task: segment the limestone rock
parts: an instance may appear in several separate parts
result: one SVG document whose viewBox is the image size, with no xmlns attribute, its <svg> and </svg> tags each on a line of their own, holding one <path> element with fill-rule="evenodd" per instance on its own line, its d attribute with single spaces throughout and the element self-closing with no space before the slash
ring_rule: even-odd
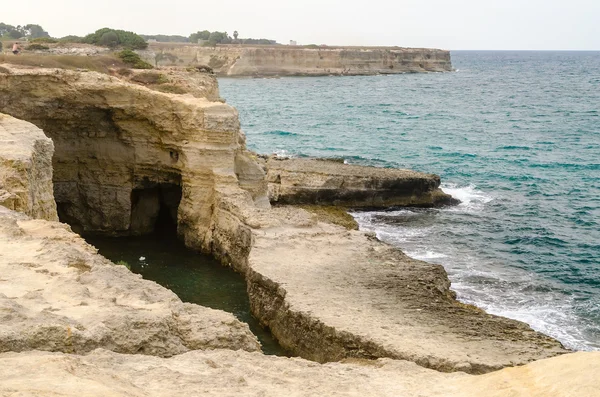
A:
<svg viewBox="0 0 600 397">
<path fill-rule="evenodd" d="M 208 65 L 220 76 L 312 76 L 335 75 L 364 75 L 452 71 L 450 51 L 434 49 L 388 47 L 328 47 L 310 48 L 299 46 L 245 46 L 205 47 L 193 44 L 151 43 L 148 51 L 140 52 L 141 56 L 150 63 L 160 65 L 170 65 L 175 60 L 182 65 Z"/>
<path fill-rule="evenodd" d="M 6 65 L 11 74 L 0 74 L 0 110 L 36 124 L 53 140 L 55 147 L 54 166 L 54 193 L 60 218 L 74 227 L 76 231 L 123 235 L 147 232 L 153 224 L 156 214 L 156 204 L 150 196 L 159 198 L 159 203 L 175 215 L 173 220 L 178 226 L 178 231 L 188 246 L 210 252 L 212 239 L 211 221 L 215 205 L 214 198 L 219 188 L 243 190 L 245 186 L 262 206 L 268 206 L 266 184 L 258 166 L 253 166 L 251 157 L 245 156 L 245 142 L 240 129 L 237 111 L 226 104 L 205 98 L 162 93 L 109 76 L 93 72 L 81 72 L 53 69 L 25 69 Z M 170 203 L 162 199 L 175 189 L 179 189 L 180 203 Z"/>
<path fill-rule="evenodd" d="M 413 361 L 423 366 L 443 371 L 462 371 L 479 374 L 568 352 L 557 341 L 533 330 L 525 323 L 487 314 L 482 310 L 456 301 L 446 273 L 441 266 L 412 259 L 390 246 L 362 233 L 323 223 L 298 227 L 281 220 L 280 225 L 253 231 L 253 244 L 245 268 L 252 311 L 257 318 L 270 329 L 283 347 L 302 357 L 320 362 L 335 361 L 348 357 L 371 358 L 388 357 Z M 305 212 L 291 208 L 280 208 L 281 211 Z"/>
<path fill-rule="evenodd" d="M 540 361 L 521 367 L 505 369 L 491 374 L 476 376 L 457 373 L 447 374 L 425 369 L 408 362 L 392 360 L 362 361 L 321 365 L 303 360 L 268 356 L 240 351 L 236 352 L 224 350 L 190 352 L 167 359 L 140 355 L 124 355 L 104 350 L 97 350 L 85 356 L 58 353 L 36 352 L 0 354 L 0 395 L 55 396 L 146 396 L 155 397 L 179 395 L 188 396 L 298 396 L 358 396 L 389 397 L 406 396 L 431 397 L 569 397 L 573 396 L 590 397 L 600 396 L 597 380 L 600 373 L 600 353 L 577 353 Z"/>
<path fill-rule="evenodd" d="M 35 218 L 54 220 L 58 220 L 53 194 L 52 173 L 53 142 L 44 135 L 43 131 L 34 125 L 7 115 L 0 113 L 0 204 L 10 209 L 24 213 Z"/>
<path fill-rule="evenodd" d="M 138 353 L 162 356 L 170 356 L 197 349 L 229 348 L 255 351 L 260 349 L 257 339 L 249 330 L 248 326 L 234 318 L 232 314 L 182 302 L 174 293 L 129 271 L 123 266 L 115 265 L 96 253 L 96 249 L 87 244 L 64 224 L 33 219 L 0 207 L 0 352 L 36 350 L 58 351 L 82 354 L 100 347 L 123 353 Z"/>
<path fill-rule="evenodd" d="M 272 202 L 283 204 L 306 204 L 339 205 L 347 207 L 433 206 L 459 203 L 459 202 L 440 190 L 440 176 L 407 170 L 348 165 L 340 162 L 316 159 L 279 159 L 271 156 L 266 163 L 269 196 Z"/>
</svg>

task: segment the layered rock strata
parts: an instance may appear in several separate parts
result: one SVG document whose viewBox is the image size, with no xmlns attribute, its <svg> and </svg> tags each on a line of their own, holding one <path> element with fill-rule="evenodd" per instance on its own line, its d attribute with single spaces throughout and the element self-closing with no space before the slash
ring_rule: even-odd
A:
<svg viewBox="0 0 600 397">
<path fill-rule="evenodd" d="M 7 115 L 0 113 L 0 205 L 39 219 L 58 220 L 52 185 L 52 165 L 53 143 L 41 130 L 34 125 Z"/>
<path fill-rule="evenodd" d="M 190 44 L 151 43 L 148 51 L 140 52 L 147 62 L 157 65 L 209 65 L 219 76 L 310 76 L 333 75 L 364 75 L 452 71 L 452 66 L 449 50 L 388 47 L 330 47 L 324 46 L 315 48 L 288 46 L 219 46 L 214 48 Z"/>
<path fill-rule="evenodd" d="M 58 353 L 37 352 L 0 354 L 0 395 L 54 396 L 75 397 L 83 396 L 142 396 L 157 397 L 178 395 L 199 396 L 352 396 L 487 397 L 600 397 L 597 378 L 600 373 L 600 353 L 577 353 L 540 361 L 516 368 L 508 368 L 491 374 L 476 376 L 458 373 L 447 374 L 425 369 L 404 361 L 392 360 L 362 361 L 321 365 L 303 360 L 268 356 L 240 351 L 236 352 L 222 350 L 190 352 L 168 359 L 139 355 L 125 355 L 103 350 L 98 350 L 84 356 Z"/>
<path fill-rule="evenodd" d="M 79 72 L 55 69 L 22 69 L 4 65 L 10 73 L 0 73 L 0 111 L 27 120 L 41 128 L 54 142 L 54 193 L 60 218 L 70 224 L 78 231 L 119 235 L 149 233 L 163 211 L 178 227 L 178 232 L 190 246 L 210 252 L 212 219 L 215 193 L 219 188 L 246 189 L 259 205 L 268 206 L 263 172 L 257 164 L 243 159 L 248 156 L 235 109 L 225 104 L 191 96 L 162 93 L 109 76 L 91 72 Z"/>
<path fill-rule="evenodd" d="M 412 259 L 392 247 L 362 233 L 327 224 L 315 222 L 291 208 L 278 208 L 286 223 L 281 226 L 264 228 L 254 231 L 254 243 L 248 259 L 246 273 L 252 311 L 272 332 L 283 347 L 305 358 L 320 362 L 335 361 L 348 357 L 371 358 L 388 357 L 413 361 L 423 366 L 441 371 L 462 371 L 479 374 L 567 352 L 556 340 L 534 331 L 524 323 L 488 314 L 477 308 L 456 301 L 443 267 Z"/>
<path fill-rule="evenodd" d="M 87 244 L 64 224 L 32 219 L 0 206 L 0 352 L 36 350 L 58 351 L 82 354 L 100 347 L 122 353 L 170 356 L 197 349 L 219 348 L 261 350 L 257 340 L 246 324 L 239 322 L 232 314 L 182 302 L 174 293 L 129 271 L 125 266 L 115 265 L 96 253 L 96 249 Z"/>
<path fill-rule="evenodd" d="M 0 76 L 0 109 L 26 118 L 40 127 L 48 128 L 57 149 L 54 162 L 55 194 L 63 215 L 85 231 L 116 233 L 143 232 L 154 224 L 157 211 L 176 216 L 178 231 L 189 246 L 208 251 L 246 276 L 253 314 L 265 325 L 269 326 L 282 345 L 297 354 L 321 362 L 353 357 L 364 358 L 389 357 L 410 360 L 423 366 L 445 371 L 485 372 L 567 352 L 556 341 L 534 331 L 522 323 L 487 314 L 475 308 L 457 302 L 450 291 L 448 278 L 441 267 L 413 260 L 364 233 L 317 222 L 315 215 L 292 207 L 269 208 L 264 170 L 246 150 L 235 110 L 223 104 L 197 98 L 160 93 L 104 75 L 53 70 L 14 70 Z M 100 280 L 119 276 L 118 270 L 100 265 L 71 267 L 66 245 L 57 248 L 60 261 L 42 255 L 51 248 L 32 243 L 34 257 L 7 256 L 7 267 L 14 275 L 12 285 L 27 277 L 16 271 L 28 263 L 46 263 L 32 283 L 44 283 L 41 275 L 81 271 L 74 288 L 84 281 L 90 294 L 108 287 Z M 80 322 L 83 333 L 93 328 L 92 311 L 79 311 L 51 298 L 63 296 L 58 293 L 33 294 L 34 303 L 26 303 L 27 293 L 13 294 L 13 301 L 35 313 L 45 307 L 57 307 L 64 316 Z M 143 295 L 144 287 L 126 279 L 129 283 L 110 297 L 132 290 L 132 302 L 143 307 L 160 303 Z M 29 232 L 38 225 L 16 220 L 6 223 L 8 235 L 27 239 L 13 242 L 26 245 Z M 75 237 L 58 231 L 60 244 Z M 83 302 L 87 291 L 68 293 Z M 144 315 L 136 305 L 127 316 Z M 185 343 L 172 342 L 176 349 L 191 348 Z M 150 339 L 135 346 L 154 346 Z M 171 305 L 168 319 L 177 318 Z M 81 342 L 90 349 L 100 344 Z M 99 267 L 98 279 L 89 280 Z M 21 324 L 18 316 L 8 323 Z M 169 330 L 179 327 L 169 323 Z"/>
<path fill-rule="evenodd" d="M 0 206 L 0 352 L 14 351 L 43 350 L 83 354 L 100 347 L 123 353 L 139 353 L 163 356 L 170 356 L 197 349 L 218 348 L 243 349 L 254 351 L 261 349 L 258 342 L 247 326 L 228 313 L 182 302 L 174 293 L 127 270 L 125 266 L 117 266 L 97 254 L 97 250 L 73 233 L 67 225 L 56 222 L 30 218 L 25 213 L 32 212 L 27 205 L 17 207 L 20 213 Z M 19 171 L 24 164 L 30 166 L 38 161 L 47 172 L 37 171 L 37 179 L 23 179 L 23 185 L 13 184 L 5 185 L 8 194 L 28 197 L 36 204 L 52 192 L 51 167 L 52 145 L 39 129 L 30 124 L 0 114 L 0 139 L 10 151 L 0 153 L 0 161 L 5 171 L 11 165 Z M 33 214 L 45 219 L 47 213 L 38 211 Z M 7 158 L 19 160 L 7 164 Z M 33 142 L 41 142 L 42 150 Z"/>
<path fill-rule="evenodd" d="M 345 164 L 340 162 L 316 159 L 279 159 L 271 156 L 266 163 L 269 197 L 272 203 L 287 204 L 315 204 L 351 207 L 374 207 L 409 206 L 428 207 L 455 204 L 459 202 L 440 189 L 440 177 L 433 174 L 425 174 L 408 170 L 369 167 Z"/>
</svg>

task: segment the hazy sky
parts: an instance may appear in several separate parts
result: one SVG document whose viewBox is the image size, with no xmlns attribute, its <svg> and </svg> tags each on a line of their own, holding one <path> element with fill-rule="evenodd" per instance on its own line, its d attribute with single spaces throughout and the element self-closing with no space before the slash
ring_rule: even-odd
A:
<svg viewBox="0 0 600 397">
<path fill-rule="evenodd" d="M 413 47 L 434 47 L 454 50 L 463 49 L 543 49 L 600 50 L 600 0 L 402 0 L 386 1 L 324 0 L 281 1 L 269 0 L 194 0 L 95 0 L 28 0 L 23 2 L 9 2 L 0 10 L 0 21 L 14 25 L 32 23 L 40 24 L 53 36 L 58 37 L 70 34 L 83 35 L 102 27 L 112 27 L 148 34 L 177 34 L 186 35 L 199 30 L 240 31 L 240 37 L 270 38 L 286 44 L 292 39 L 304 44 L 355 45 L 393 45 Z"/>
</svg>

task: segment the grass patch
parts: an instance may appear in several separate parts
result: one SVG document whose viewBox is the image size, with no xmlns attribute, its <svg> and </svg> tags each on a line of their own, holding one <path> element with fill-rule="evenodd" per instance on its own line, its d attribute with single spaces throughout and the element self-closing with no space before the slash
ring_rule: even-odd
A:
<svg viewBox="0 0 600 397">
<path fill-rule="evenodd" d="M 29 41 L 31 43 L 42 43 L 47 44 L 58 43 L 58 40 L 50 37 L 38 37 L 40 38 L 36 38 Z"/>
<path fill-rule="evenodd" d="M 49 47 L 45 45 L 37 43 L 33 43 L 29 45 L 25 48 L 25 49 L 29 51 L 44 50 L 49 50 Z"/>
<path fill-rule="evenodd" d="M 140 73 L 135 75 L 131 77 L 131 81 L 132 81 L 148 85 L 163 84 L 168 82 L 167 78 L 161 73 L 153 72 L 146 72 Z"/>
<path fill-rule="evenodd" d="M 335 206 L 306 205 L 302 205 L 297 207 L 299 207 L 317 215 L 319 221 L 331 223 L 344 227 L 349 230 L 358 230 L 358 224 L 355 220 L 346 210 L 346 208 Z"/>
<path fill-rule="evenodd" d="M 120 260 L 116 262 L 116 265 L 123 266 L 124 266 L 129 270 L 131 270 L 131 267 L 129 263 L 125 261 L 121 260 Z"/>
<path fill-rule="evenodd" d="M 181 87 L 173 84 L 162 84 L 150 87 L 154 90 L 167 93 L 178 94 L 184 94 L 188 93 L 188 91 Z"/>
<path fill-rule="evenodd" d="M 135 69 L 153 69 L 153 66 L 147 62 L 141 59 L 141 58 L 138 54 L 131 50 L 123 50 L 116 55 L 122 60 L 123 64 L 124 63 Z"/>
<path fill-rule="evenodd" d="M 23 54 L 18 56 L 10 55 L 0 55 L 0 63 L 6 63 L 15 65 L 36 67 L 49 68 L 56 68 L 72 70 L 83 69 L 109 74 L 109 68 L 123 68 L 127 66 L 115 56 L 83 56 L 61 55 Z"/>
</svg>

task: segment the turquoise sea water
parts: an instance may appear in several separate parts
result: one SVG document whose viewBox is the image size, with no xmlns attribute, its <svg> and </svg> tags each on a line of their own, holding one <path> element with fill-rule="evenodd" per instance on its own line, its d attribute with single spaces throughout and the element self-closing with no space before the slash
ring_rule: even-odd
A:
<svg viewBox="0 0 600 397">
<path fill-rule="evenodd" d="M 441 175 L 444 189 L 463 201 L 455 208 L 426 210 L 402 209 L 354 214 L 363 229 L 376 231 L 379 237 L 403 249 L 410 256 L 444 265 L 461 300 L 478 305 L 490 312 L 525 321 L 534 328 L 557 338 L 572 349 L 600 350 L 600 52 L 452 52 L 455 73 L 357 77 L 331 77 L 263 79 L 220 79 L 221 95 L 239 111 L 250 149 L 263 153 L 277 153 L 281 155 L 341 157 L 351 163 L 407 168 Z"/>
</svg>

